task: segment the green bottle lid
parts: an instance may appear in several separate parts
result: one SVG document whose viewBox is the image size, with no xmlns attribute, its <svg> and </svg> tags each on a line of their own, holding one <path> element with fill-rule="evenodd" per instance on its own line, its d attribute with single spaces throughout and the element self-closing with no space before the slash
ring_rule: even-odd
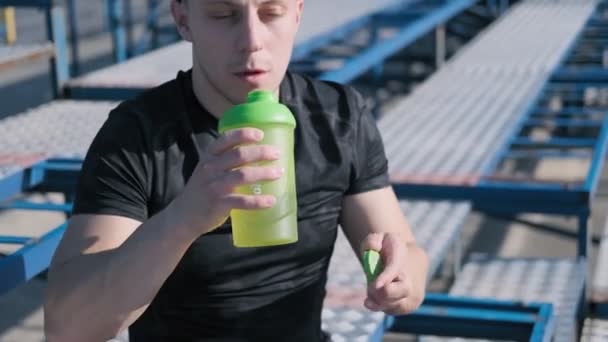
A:
<svg viewBox="0 0 608 342">
<path fill-rule="evenodd" d="M 249 125 L 256 126 L 270 124 L 280 124 L 290 126 L 296 128 L 296 122 L 294 117 L 290 110 L 284 105 L 278 102 L 272 92 L 261 90 L 256 90 L 249 93 L 246 102 L 235 106 L 225 112 L 219 121 L 218 130 L 221 133 L 233 129 Z"/>
<path fill-rule="evenodd" d="M 382 260 L 380 255 L 378 251 L 372 250 L 365 250 L 363 257 L 363 264 L 364 270 L 366 274 L 368 282 L 372 282 L 379 276 L 382 271 L 383 267 Z"/>
</svg>

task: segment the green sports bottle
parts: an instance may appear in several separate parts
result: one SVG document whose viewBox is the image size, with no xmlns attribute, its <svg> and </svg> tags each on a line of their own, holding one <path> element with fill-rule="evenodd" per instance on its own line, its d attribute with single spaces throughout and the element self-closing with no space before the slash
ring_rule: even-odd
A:
<svg viewBox="0 0 608 342">
<path fill-rule="evenodd" d="M 260 129 L 264 132 L 264 137 L 260 144 L 276 146 L 280 151 L 280 159 L 273 161 L 257 163 L 253 166 L 273 166 L 282 167 L 285 171 L 282 177 L 273 181 L 268 181 L 237 187 L 236 192 L 240 194 L 251 195 L 259 195 L 263 194 L 274 195 L 276 199 L 275 205 L 269 209 L 249 210 L 233 209 L 230 214 L 232 223 L 233 243 L 236 247 L 258 247 L 280 245 L 296 242 L 298 238 L 297 221 L 297 204 L 295 180 L 294 149 L 294 132 L 296 125 L 295 117 L 286 106 L 278 102 L 272 92 L 256 90 L 248 94 L 247 102 L 233 107 L 223 114 L 219 122 L 218 132 L 223 133 L 229 130 L 248 127 Z"/>
</svg>

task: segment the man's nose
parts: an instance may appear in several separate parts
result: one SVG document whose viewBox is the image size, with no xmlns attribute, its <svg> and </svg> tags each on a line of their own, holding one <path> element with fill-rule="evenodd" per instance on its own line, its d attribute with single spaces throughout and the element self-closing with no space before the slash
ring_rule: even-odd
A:
<svg viewBox="0 0 608 342">
<path fill-rule="evenodd" d="M 241 23 L 241 29 L 239 45 L 240 50 L 245 53 L 252 53 L 263 49 L 263 41 L 262 37 L 264 29 L 264 26 L 259 17 L 256 10 L 251 9 L 247 11 Z"/>
</svg>

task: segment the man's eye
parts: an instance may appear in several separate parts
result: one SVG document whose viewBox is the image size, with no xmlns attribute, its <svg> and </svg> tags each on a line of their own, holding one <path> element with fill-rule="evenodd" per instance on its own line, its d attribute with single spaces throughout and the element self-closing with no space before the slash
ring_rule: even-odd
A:
<svg viewBox="0 0 608 342">
<path fill-rule="evenodd" d="M 266 18 L 270 18 L 279 17 L 283 15 L 285 11 L 281 7 L 277 6 L 278 7 L 275 7 L 264 9 L 260 11 L 260 16 Z"/>
<path fill-rule="evenodd" d="M 234 17 L 236 15 L 236 11 L 227 10 L 225 11 L 220 11 L 211 13 L 211 17 L 217 19 L 225 19 Z"/>
</svg>

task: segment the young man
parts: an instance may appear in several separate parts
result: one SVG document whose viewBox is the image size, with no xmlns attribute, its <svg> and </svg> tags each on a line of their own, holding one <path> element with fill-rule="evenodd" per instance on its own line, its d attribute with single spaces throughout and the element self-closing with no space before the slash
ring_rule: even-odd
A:
<svg viewBox="0 0 608 342">
<path fill-rule="evenodd" d="M 122 104 L 114 110 L 92 144 L 85 161 L 77 191 L 74 213 L 51 266 L 45 314 L 48 341 L 104 341 L 129 326 L 131 341 L 294 341 L 310 342 L 327 340 L 320 321 L 328 265 L 339 223 L 358 255 L 364 247 L 380 251 L 386 269 L 369 287 L 366 308 L 391 314 L 405 314 L 417 308 L 424 297 L 427 262 L 425 253 L 417 246 L 388 181 L 387 162 L 378 130 L 361 97 L 351 88 L 286 72 L 302 12 L 304 0 L 172 0 L 172 12 L 182 37 L 193 44 L 193 69 L 179 74 L 176 79 Z M 292 111 L 298 123 L 295 148 L 299 225 L 299 241 L 295 244 L 263 248 L 233 248 L 228 214 L 231 208 L 257 209 L 274 205 L 275 198 L 264 196 L 241 196 L 231 193 L 234 186 L 279 178 L 282 172 L 268 167 L 236 167 L 276 158 L 282 152 L 271 146 L 252 146 L 262 137 L 256 129 L 243 129 L 217 135 L 217 119 L 230 107 L 243 101 L 252 89 L 273 90 Z"/>
</svg>

